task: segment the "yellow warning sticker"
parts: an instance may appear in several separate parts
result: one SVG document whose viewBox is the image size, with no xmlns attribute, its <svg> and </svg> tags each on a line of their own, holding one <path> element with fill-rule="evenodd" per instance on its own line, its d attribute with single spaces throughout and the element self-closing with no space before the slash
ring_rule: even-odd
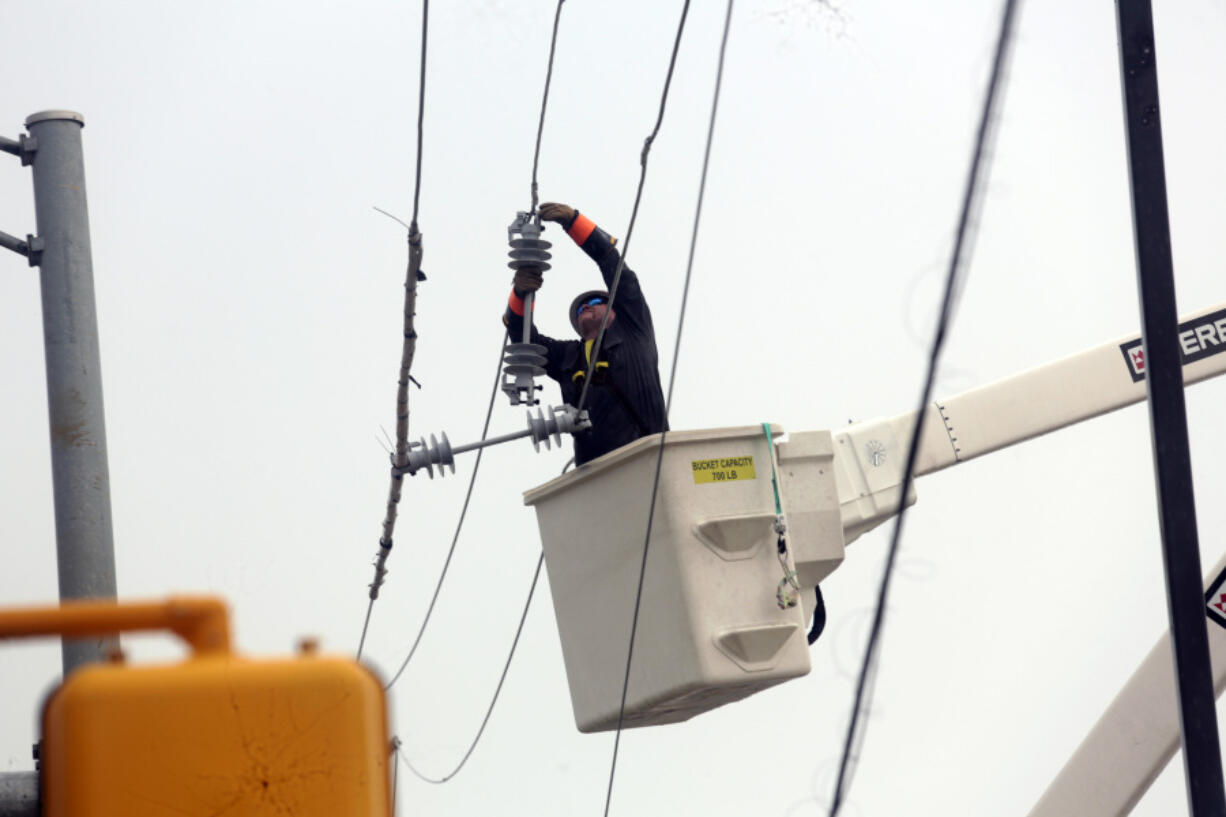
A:
<svg viewBox="0 0 1226 817">
<path fill-rule="evenodd" d="M 700 460 L 691 461 L 694 480 L 696 484 L 717 483 L 741 480 L 751 480 L 756 478 L 753 456 L 742 456 Z"/>
</svg>

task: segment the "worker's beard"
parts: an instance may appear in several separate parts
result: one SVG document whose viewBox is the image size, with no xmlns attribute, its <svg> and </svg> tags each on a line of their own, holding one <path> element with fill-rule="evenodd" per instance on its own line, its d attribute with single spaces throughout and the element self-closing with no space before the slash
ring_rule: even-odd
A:
<svg viewBox="0 0 1226 817">
<path fill-rule="evenodd" d="M 598 333 L 606 307 L 586 311 L 578 317 L 577 321 L 580 337 L 585 340 L 593 340 Z M 612 325 L 616 317 L 616 312 L 608 309 L 609 313 L 608 325 Z"/>
</svg>

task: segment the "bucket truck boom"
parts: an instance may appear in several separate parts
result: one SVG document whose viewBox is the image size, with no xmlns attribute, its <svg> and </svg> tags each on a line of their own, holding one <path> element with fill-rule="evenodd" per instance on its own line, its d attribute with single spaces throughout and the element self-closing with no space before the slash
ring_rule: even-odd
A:
<svg viewBox="0 0 1226 817">
<path fill-rule="evenodd" d="M 811 589 L 843 561 L 844 545 L 898 513 L 905 455 L 917 422 L 913 412 L 828 431 L 805 431 L 772 443 L 762 427 L 671 432 L 638 440 L 525 493 L 525 503 L 536 508 L 577 725 L 584 732 L 616 727 L 644 540 L 648 557 L 624 716 L 626 727 L 679 721 L 810 671 L 805 609 L 777 607 L 774 593 L 781 576 L 773 524 L 782 513 L 799 585 Z M 921 476 L 1146 399 L 1144 360 L 1140 335 L 1133 335 L 934 403 L 923 422 L 916 475 Z M 1184 380 L 1188 384 L 1226 372 L 1226 303 L 1188 316 L 1180 325 Z M 663 447 L 652 525 L 646 530 L 659 449 Z M 771 488 L 777 471 L 779 491 Z"/>
<path fill-rule="evenodd" d="M 1129 814 L 1179 748 L 1180 730 L 1170 634 L 1165 631 L 1030 812 L 1028 817 L 1060 817 L 1073 813 L 1083 817 L 1122 817 Z M 1226 685 L 1226 555 L 1222 557 L 1206 578 L 1206 613 L 1210 620 L 1208 634 L 1214 693 L 1220 697 Z"/>
<path fill-rule="evenodd" d="M 921 440 L 915 476 L 924 476 L 965 461 L 1104 414 L 1146 399 L 1144 359 L 1139 334 L 1087 350 L 1069 357 L 933 403 L 920 430 Z M 1179 323 L 1185 386 L 1226 372 L 1226 303 L 1192 314 Z M 915 420 L 914 411 L 893 418 L 853 424 L 835 437 L 850 442 L 860 466 L 848 470 L 869 473 L 893 461 L 898 485 L 902 480 L 901 469 Z M 841 503 L 846 498 L 844 486 L 839 487 Z"/>
</svg>

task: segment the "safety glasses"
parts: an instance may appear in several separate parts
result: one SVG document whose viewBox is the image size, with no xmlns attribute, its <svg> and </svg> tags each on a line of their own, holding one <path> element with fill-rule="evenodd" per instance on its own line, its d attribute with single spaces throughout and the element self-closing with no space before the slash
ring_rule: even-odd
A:
<svg viewBox="0 0 1226 817">
<path fill-rule="evenodd" d="M 609 300 L 603 296 L 595 296 L 580 303 L 576 310 L 576 316 L 582 313 L 583 309 L 590 306 L 593 307 L 599 305 L 606 304 Z"/>
</svg>

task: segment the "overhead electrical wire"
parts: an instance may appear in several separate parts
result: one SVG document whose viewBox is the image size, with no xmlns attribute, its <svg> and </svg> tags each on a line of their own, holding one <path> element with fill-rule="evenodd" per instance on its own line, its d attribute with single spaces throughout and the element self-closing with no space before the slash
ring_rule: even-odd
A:
<svg viewBox="0 0 1226 817">
<path fill-rule="evenodd" d="M 433 610 L 452 558 L 464 523 L 484 448 L 479 448 L 461 512 L 446 559 L 424 619 L 411 648 L 392 679 L 386 684 L 386 689 L 390 689 L 402 674 L 416 651 Z M 535 210 L 537 183 L 537 169 L 549 89 L 552 73 L 561 9 L 565 0 L 558 0 L 553 26 L 544 93 L 542 101 L 534 155 L 532 183 L 533 205 Z M 503 357 L 508 335 L 504 333 L 500 348 L 493 386 L 490 397 L 481 437 L 482 442 L 487 438 L 494 404 L 498 388 Z"/>
<path fill-rule="evenodd" d="M 446 559 L 424 619 L 409 652 L 386 688 L 390 689 L 402 674 L 416 651 L 433 610 L 446 575 L 465 519 L 484 448 L 480 448 L 478 452 L 461 512 Z M 544 92 L 542 100 L 534 156 L 532 176 L 532 206 L 535 211 L 537 200 L 537 172 L 549 89 L 551 81 L 561 9 L 565 0 L 558 0 L 553 26 Z M 495 398 L 497 393 L 502 362 L 507 338 L 505 333 L 500 348 L 494 383 L 481 436 L 482 442 L 487 438 Z M 368 606 L 367 619 L 369 623 L 370 610 Z M 422 76 L 425 69 L 423 59 Z M 420 143 L 420 125 L 419 121 L 419 147 Z M 426 47 L 423 41 L 423 54 Z M 363 640 L 366 635 L 363 627 Z"/>
<path fill-rule="evenodd" d="M 456 767 L 449 773 L 440 778 L 432 778 L 419 772 L 398 750 L 397 754 L 412 773 L 425 782 L 439 784 L 447 782 L 463 768 L 483 734 L 498 700 L 517 647 L 535 591 L 544 557 L 542 552 L 539 557 L 533 578 L 514 638 L 497 685 L 480 726 L 469 747 Z M 412 646 L 399 668 L 385 688 L 390 690 L 404 672 L 417 649 L 429 621 L 451 562 L 466 516 L 484 449 L 479 448 L 461 512 L 445 562 L 426 613 Z M 542 138 L 562 7 L 565 0 L 558 0 L 553 24 L 545 83 L 534 152 L 531 187 L 533 212 L 537 205 L 537 176 Z M 491 393 L 481 437 L 483 442 L 487 437 L 500 378 L 501 366 L 508 335 L 504 333 L 499 353 L 494 383 Z M 419 118 L 419 166 L 418 176 L 420 181 L 420 122 Z M 571 466 L 569 461 L 563 469 L 563 474 Z M 426 47 L 423 40 L 423 56 Z M 424 55 L 422 73 L 424 78 Z"/>
<path fill-rule="evenodd" d="M 439 778 L 433 778 L 423 774 L 401 753 L 401 759 L 407 768 L 422 781 L 433 784 L 445 783 L 455 776 L 464 766 L 474 751 L 487 726 L 502 689 L 523 630 L 539 578 L 544 559 L 543 551 L 539 556 L 529 591 L 521 615 L 511 647 L 495 690 L 479 728 L 468 748 L 455 768 L 447 774 Z"/>
<path fill-rule="evenodd" d="M 669 415 L 674 391 L 686 311 L 704 199 L 727 47 L 734 2 L 728 0 L 726 9 L 717 65 L 717 69 L 692 229 L 665 405 L 665 417 Z M 629 682 L 647 562 L 649 546 L 667 432 L 662 432 L 659 442 L 637 587 L 615 738 L 604 811 L 605 817 L 609 814 Z M 671 72 L 685 19 L 683 12 L 670 68 Z"/>
<path fill-rule="evenodd" d="M 369 597 L 358 648 L 356 653 L 356 657 L 359 661 L 362 655 L 371 617 L 373 610 L 373 604 L 377 595 Z"/>
<path fill-rule="evenodd" d="M 430 619 L 454 554 L 466 516 L 485 449 L 478 448 L 466 493 L 450 546 L 445 561 L 423 620 L 411 647 L 395 674 L 384 688 L 390 690 L 403 673 L 417 649 Z M 500 347 L 493 385 L 489 399 L 481 437 L 482 441 L 487 438 L 500 379 L 503 353 Z M 508 336 L 504 332 L 503 341 L 504 348 Z"/>
<path fill-rule="evenodd" d="M 530 589 L 519 622 L 514 639 L 494 693 L 481 724 L 472 742 L 456 767 L 448 774 L 438 778 L 433 778 L 423 774 L 401 753 L 397 753 L 401 760 L 410 771 L 422 781 L 434 784 L 442 784 L 453 778 L 463 767 L 475 749 L 487 726 L 502 689 L 517 647 L 535 591 L 544 557 L 543 552 L 539 557 Z M 657 122 L 644 147 L 641 159 L 643 170 L 641 175 L 630 226 L 627 232 L 627 239 L 624 245 L 622 259 L 615 274 L 613 287 L 614 293 L 624 265 L 624 253 L 628 246 L 641 195 L 646 173 L 646 158 L 652 142 L 659 131 L 662 122 L 665 104 L 674 68 L 681 37 L 690 1 L 686 0 L 671 58 Z M 544 93 L 534 158 L 532 188 L 532 205 L 534 211 L 537 203 L 537 182 L 536 178 L 544 119 L 555 51 L 557 34 L 561 8 L 565 0 L 559 0 L 556 10 Z M 688 295 L 688 287 L 692 265 L 693 241 L 692 239 L 690 264 L 687 268 L 686 283 L 686 295 Z M 710 146 L 709 137 L 706 156 L 704 157 L 703 186 L 705 188 L 706 169 Z M 682 318 L 678 328 L 677 349 L 679 349 L 681 327 L 684 316 L 685 297 L 683 295 Z M 408 662 L 407 658 L 400 670 L 388 686 L 395 682 Z M 676 349 L 673 364 L 673 379 L 676 372 Z M 673 380 L 670 380 L 669 402 L 671 402 Z M 600 337 L 598 337 L 594 351 L 599 352 Z M 611 796 L 613 774 L 611 770 L 609 795 Z M 721 76 L 722 72 L 723 47 L 721 45 Z M 657 463 L 656 483 L 659 476 L 659 463 Z M 623 690 L 622 706 L 624 711 L 625 690 Z M 619 713 L 619 739 L 622 718 Z M 568 469 L 571 463 L 564 466 L 563 473 Z M 731 13 L 731 0 L 729 0 L 729 18 Z M 724 41 L 726 44 L 727 30 L 725 27 Z M 700 191 L 699 213 L 701 210 L 701 189 Z M 696 220 L 694 241 L 696 240 L 697 222 Z M 636 604 L 635 619 L 637 623 L 637 602 Z M 712 115 L 712 129 L 714 120 L 714 109 Z M 608 796 L 606 802 L 606 815 L 608 806 Z M 584 400 L 581 394 L 580 407 Z M 613 765 L 616 763 L 616 748 Z M 654 511 L 654 489 L 652 503 Z M 639 591 L 641 595 L 641 575 Z M 606 326 L 602 325 L 601 334 Z M 628 660 L 627 674 L 630 669 Z M 644 552 L 644 566 L 646 556 Z"/>
<path fill-rule="evenodd" d="M 419 89 L 417 131 L 417 141 L 413 208 L 410 232 L 416 231 L 421 182 L 424 108 L 425 85 L 427 58 L 429 0 L 423 0 L 422 13 L 420 58 L 419 73 Z"/>
<path fill-rule="evenodd" d="M 982 204 L 981 181 L 994 132 L 995 116 L 1012 41 L 1017 0 L 1004 0 L 996 48 L 963 195 L 960 215 L 947 275 L 940 313 L 930 349 L 928 366 L 914 425 L 899 495 L 904 498 L 911 489 L 919 446 L 920 434 L 929 406 L 939 358 L 951 320 L 956 293 L 971 241 L 976 215 Z M 891 579 L 898 555 L 907 507 L 904 501 L 900 506 L 882 573 L 874 616 L 864 653 L 829 815 L 836 817 L 850 783 L 849 765 L 856 746 L 861 714 L 869 696 L 870 677 L 875 676 L 876 653 L 881 635 Z"/>
<path fill-rule="evenodd" d="M 423 0 L 422 12 L 416 157 L 413 212 L 408 231 L 409 258 L 404 285 L 405 289 L 402 355 L 398 380 L 396 442 L 384 521 L 374 564 L 374 577 L 369 586 L 367 609 L 356 657 L 361 658 L 374 604 L 387 573 L 386 564 L 393 546 L 393 535 L 409 447 L 408 441 L 409 393 L 410 372 L 415 352 L 417 334 L 414 327 L 415 306 L 418 281 L 424 278 L 420 270 L 422 255 L 422 238 L 417 222 L 421 182 L 421 170 L 423 147 L 422 136 L 423 130 L 429 0 Z"/>
<path fill-rule="evenodd" d="M 640 155 L 641 170 L 630 219 L 622 249 L 610 289 L 608 304 L 594 343 L 589 360 L 599 361 L 599 354 L 615 301 L 618 288 L 625 265 L 646 179 L 648 157 L 653 143 L 661 128 L 680 44 L 691 0 L 685 0 L 673 47 L 661 97 L 657 118 L 653 129 L 646 139 Z M 593 378 L 585 378 L 576 409 L 582 411 Z"/>
<path fill-rule="evenodd" d="M 530 213 L 535 214 L 538 203 L 538 183 L 537 178 L 541 145 L 547 105 L 551 82 L 557 38 L 562 7 L 565 0 L 558 0 L 556 7 L 552 31 L 546 76 L 543 93 L 534 152 L 531 186 L 531 204 Z"/>
</svg>

